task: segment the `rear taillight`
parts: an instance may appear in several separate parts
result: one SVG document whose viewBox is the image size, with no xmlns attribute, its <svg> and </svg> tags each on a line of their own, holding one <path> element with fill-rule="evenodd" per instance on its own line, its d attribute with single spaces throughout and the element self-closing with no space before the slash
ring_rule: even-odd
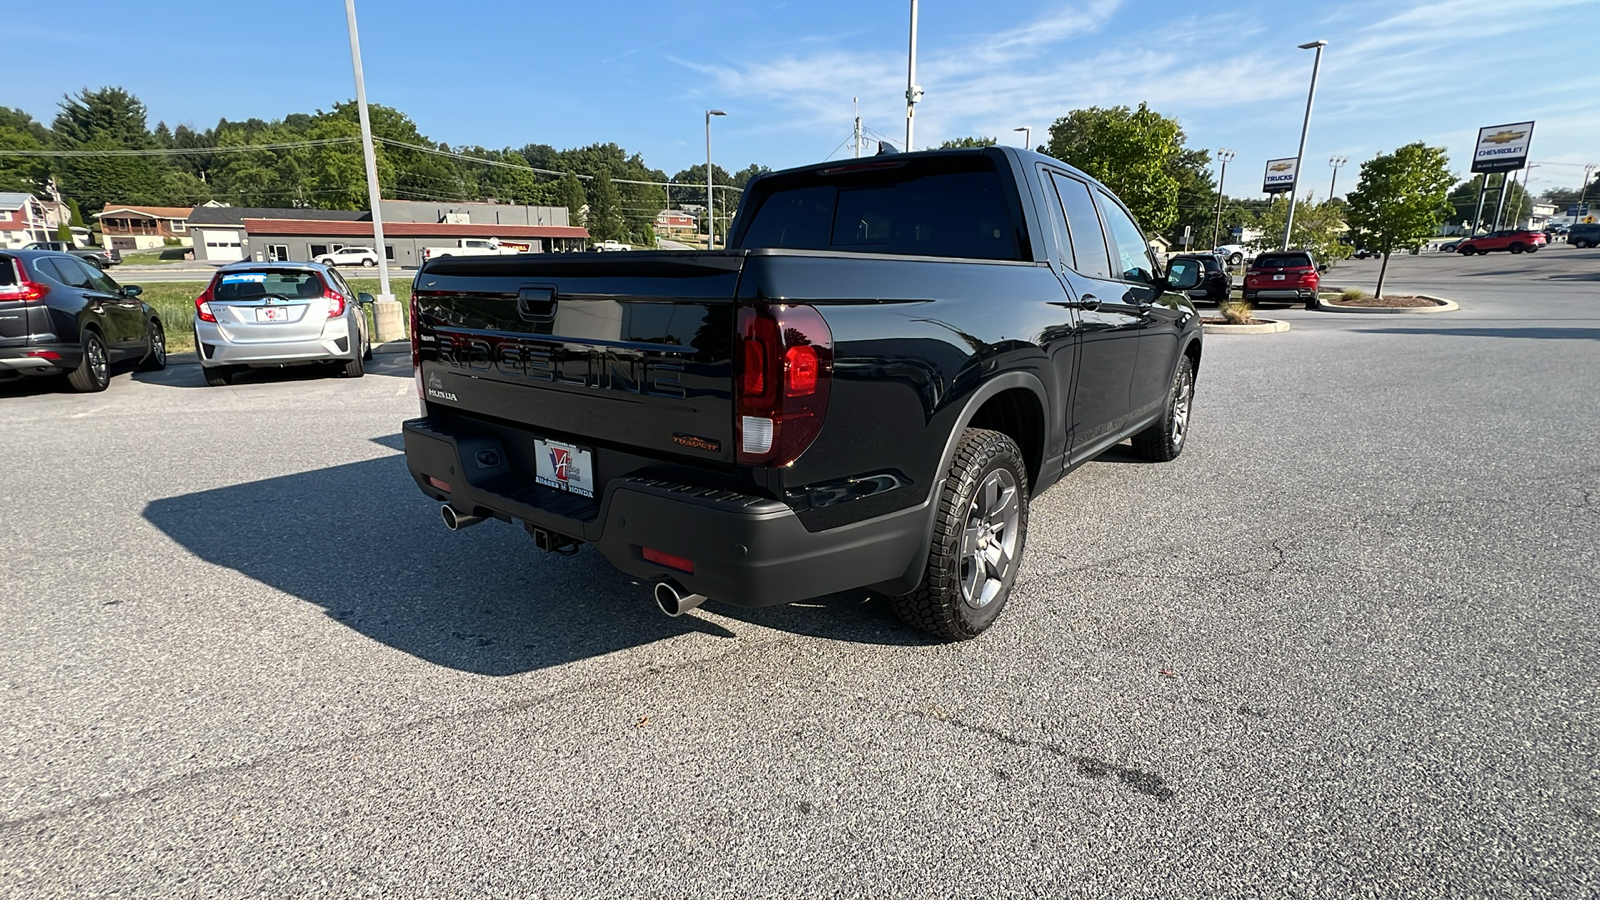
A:
<svg viewBox="0 0 1600 900">
<path fill-rule="evenodd" d="M 213 299 L 213 289 L 215 281 L 207 284 L 205 290 L 195 299 L 196 314 L 201 321 L 215 323 L 217 320 L 208 303 Z"/>
<path fill-rule="evenodd" d="M 346 303 L 346 298 L 342 293 L 329 289 L 325 289 L 324 296 L 327 306 L 327 314 L 328 318 L 332 318 L 342 315 L 345 309 Z"/>
<path fill-rule="evenodd" d="M 788 465 L 801 455 L 822 429 L 832 378 L 832 334 L 822 316 L 812 306 L 741 306 L 736 324 L 740 347 L 736 357 L 738 396 L 736 412 L 737 458 L 741 464 L 776 466 Z"/>
<path fill-rule="evenodd" d="M 20 292 L 18 299 L 24 302 L 37 302 L 43 300 L 50 290 L 49 286 L 44 284 L 23 279 L 20 283 Z"/>
</svg>

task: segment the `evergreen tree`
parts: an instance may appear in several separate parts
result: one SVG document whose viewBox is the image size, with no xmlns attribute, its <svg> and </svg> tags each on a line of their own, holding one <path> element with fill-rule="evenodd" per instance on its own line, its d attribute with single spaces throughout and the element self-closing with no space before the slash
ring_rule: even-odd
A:
<svg viewBox="0 0 1600 900">
<path fill-rule="evenodd" d="M 67 150 L 109 150 L 152 149 L 155 143 L 146 125 L 146 108 L 136 97 L 121 88 L 107 87 L 94 92 L 86 88 L 77 95 L 64 97 L 52 128 L 58 147 Z M 161 203 L 165 167 L 157 157 L 73 157 L 61 162 L 62 189 L 92 210 L 102 209 L 108 202 Z"/>
<path fill-rule="evenodd" d="M 608 172 L 603 169 L 589 181 L 588 190 L 589 212 L 586 227 L 594 240 L 622 240 L 626 235 L 620 208 L 621 198 Z"/>
<path fill-rule="evenodd" d="M 36 151 L 45 149 L 50 137 L 49 132 L 22 110 L 0 107 L 0 150 Z M 49 171 L 47 160 L 41 157 L 20 157 L 0 155 L 0 191 L 31 193 L 39 190 Z"/>
<path fill-rule="evenodd" d="M 569 215 L 569 223 L 573 226 L 581 226 L 583 219 L 582 211 L 587 202 L 582 184 L 573 173 L 569 172 L 556 181 L 553 205 L 567 208 Z"/>
</svg>

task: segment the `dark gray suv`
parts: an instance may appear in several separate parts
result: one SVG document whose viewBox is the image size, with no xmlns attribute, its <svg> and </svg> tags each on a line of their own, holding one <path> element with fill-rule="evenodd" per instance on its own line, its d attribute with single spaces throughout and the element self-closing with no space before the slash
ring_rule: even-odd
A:
<svg viewBox="0 0 1600 900">
<path fill-rule="evenodd" d="M 1587 248 L 1600 246 L 1600 223 L 1579 223 L 1571 226 L 1567 234 L 1567 240 L 1570 245 L 1579 248 Z"/>
</svg>

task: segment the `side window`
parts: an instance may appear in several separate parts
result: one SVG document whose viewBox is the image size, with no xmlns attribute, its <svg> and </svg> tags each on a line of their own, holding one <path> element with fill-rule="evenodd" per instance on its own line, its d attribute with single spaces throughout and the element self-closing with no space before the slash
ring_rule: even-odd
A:
<svg viewBox="0 0 1600 900">
<path fill-rule="evenodd" d="M 1108 279 L 1113 277 L 1100 220 L 1087 185 L 1081 181 L 1052 173 L 1052 178 L 1064 209 L 1077 271 L 1089 277 Z"/>
<path fill-rule="evenodd" d="M 1158 270 L 1152 257 L 1147 243 L 1138 227 L 1118 203 L 1102 192 L 1098 198 L 1112 239 L 1116 247 L 1116 270 L 1120 279 L 1145 284 L 1154 284 Z"/>
<path fill-rule="evenodd" d="M 81 260 L 75 259 L 72 260 L 88 279 L 93 288 L 102 292 L 113 294 L 120 293 L 120 287 L 115 281 L 95 267 Z"/>
<path fill-rule="evenodd" d="M 64 285 L 82 289 L 91 289 L 91 284 L 86 274 L 76 265 L 72 265 L 77 261 L 61 258 L 49 258 L 38 260 L 35 265 Z"/>
</svg>

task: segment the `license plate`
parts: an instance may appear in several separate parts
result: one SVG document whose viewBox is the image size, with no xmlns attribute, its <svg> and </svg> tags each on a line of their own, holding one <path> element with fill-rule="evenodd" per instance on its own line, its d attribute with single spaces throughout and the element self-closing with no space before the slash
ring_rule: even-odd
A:
<svg viewBox="0 0 1600 900">
<path fill-rule="evenodd" d="M 594 480 L 591 451 L 573 445 L 555 441 L 535 440 L 536 483 L 550 487 L 571 492 L 586 497 L 594 497 Z"/>
<path fill-rule="evenodd" d="M 1273 281 L 1281 281 L 1286 280 L 1286 275 L 1282 274 L 1277 274 L 1273 276 Z"/>
<path fill-rule="evenodd" d="M 269 322 L 288 321 L 290 309 L 283 307 L 267 307 L 256 309 L 256 317 L 258 322 Z"/>
</svg>

